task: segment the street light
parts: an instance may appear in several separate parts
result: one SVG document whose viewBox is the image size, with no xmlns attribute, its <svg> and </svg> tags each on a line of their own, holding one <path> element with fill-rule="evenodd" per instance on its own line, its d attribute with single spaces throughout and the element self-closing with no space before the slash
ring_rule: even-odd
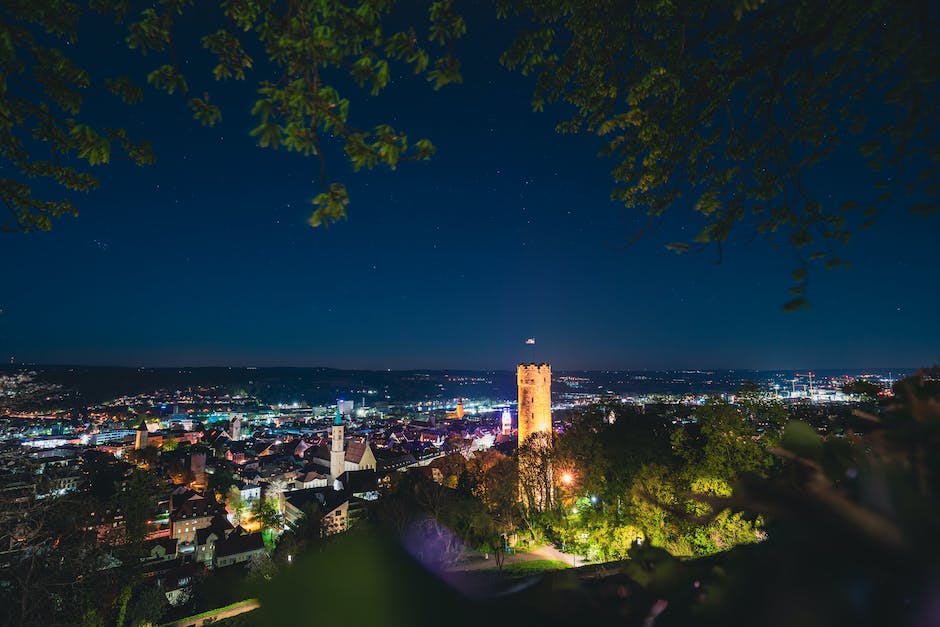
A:
<svg viewBox="0 0 940 627">
<path fill-rule="evenodd" d="M 561 478 L 562 482 L 566 485 L 570 485 L 571 484 L 573 480 L 573 476 L 569 472 L 565 472 L 562 476 Z"/>
</svg>

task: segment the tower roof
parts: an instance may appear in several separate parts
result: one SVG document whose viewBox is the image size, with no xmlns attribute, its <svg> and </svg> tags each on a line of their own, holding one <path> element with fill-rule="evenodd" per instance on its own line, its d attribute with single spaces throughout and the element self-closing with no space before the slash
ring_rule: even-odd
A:
<svg viewBox="0 0 940 627">
<path fill-rule="evenodd" d="M 149 431 L 149 430 L 146 425 L 145 419 L 142 419 L 139 426 L 138 426 L 136 430 L 139 431 Z"/>
</svg>

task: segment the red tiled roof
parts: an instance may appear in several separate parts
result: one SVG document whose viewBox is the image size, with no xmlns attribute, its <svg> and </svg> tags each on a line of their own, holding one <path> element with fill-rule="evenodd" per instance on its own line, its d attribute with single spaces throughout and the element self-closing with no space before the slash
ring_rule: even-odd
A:
<svg viewBox="0 0 940 627">
<path fill-rule="evenodd" d="M 365 452 L 368 448 L 368 443 L 364 441 L 352 440 L 346 443 L 346 452 L 345 457 L 346 461 L 357 464 L 360 463 Z"/>
</svg>

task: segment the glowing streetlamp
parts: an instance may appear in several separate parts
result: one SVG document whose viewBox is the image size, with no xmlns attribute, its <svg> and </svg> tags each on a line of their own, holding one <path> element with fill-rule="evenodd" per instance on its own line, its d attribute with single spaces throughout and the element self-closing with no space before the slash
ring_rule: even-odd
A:
<svg viewBox="0 0 940 627">
<path fill-rule="evenodd" d="M 562 483 L 569 487 L 573 481 L 573 477 L 570 472 L 566 472 L 562 475 L 561 479 Z"/>
</svg>

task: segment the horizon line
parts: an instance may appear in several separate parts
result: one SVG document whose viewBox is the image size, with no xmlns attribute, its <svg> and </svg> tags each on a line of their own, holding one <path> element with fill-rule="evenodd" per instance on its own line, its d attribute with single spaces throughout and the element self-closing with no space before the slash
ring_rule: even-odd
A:
<svg viewBox="0 0 940 627">
<path fill-rule="evenodd" d="M 266 369 L 331 370 L 357 372 L 405 372 L 438 371 L 496 372 L 513 372 L 516 367 L 496 368 L 451 367 L 409 367 L 387 368 L 365 367 L 345 367 L 317 365 L 186 365 L 182 364 L 170 365 L 87 364 L 77 363 L 25 363 L 0 364 L 5 369 L 30 367 L 35 368 L 103 368 L 167 370 L 172 369 L 226 369 L 255 370 Z M 737 367 L 672 366 L 659 368 L 645 367 L 618 367 L 566 368 L 560 369 L 554 372 L 661 372 L 668 371 L 692 373 L 699 372 L 738 371 L 759 372 L 784 371 L 803 371 L 808 372 L 842 370 L 891 370 L 918 371 L 936 366 L 828 366 L 807 368 L 803 367 L 773 367 L 769 368 Z M 519 361 L 516 365 L 531 363 Z"/>
</svg>

